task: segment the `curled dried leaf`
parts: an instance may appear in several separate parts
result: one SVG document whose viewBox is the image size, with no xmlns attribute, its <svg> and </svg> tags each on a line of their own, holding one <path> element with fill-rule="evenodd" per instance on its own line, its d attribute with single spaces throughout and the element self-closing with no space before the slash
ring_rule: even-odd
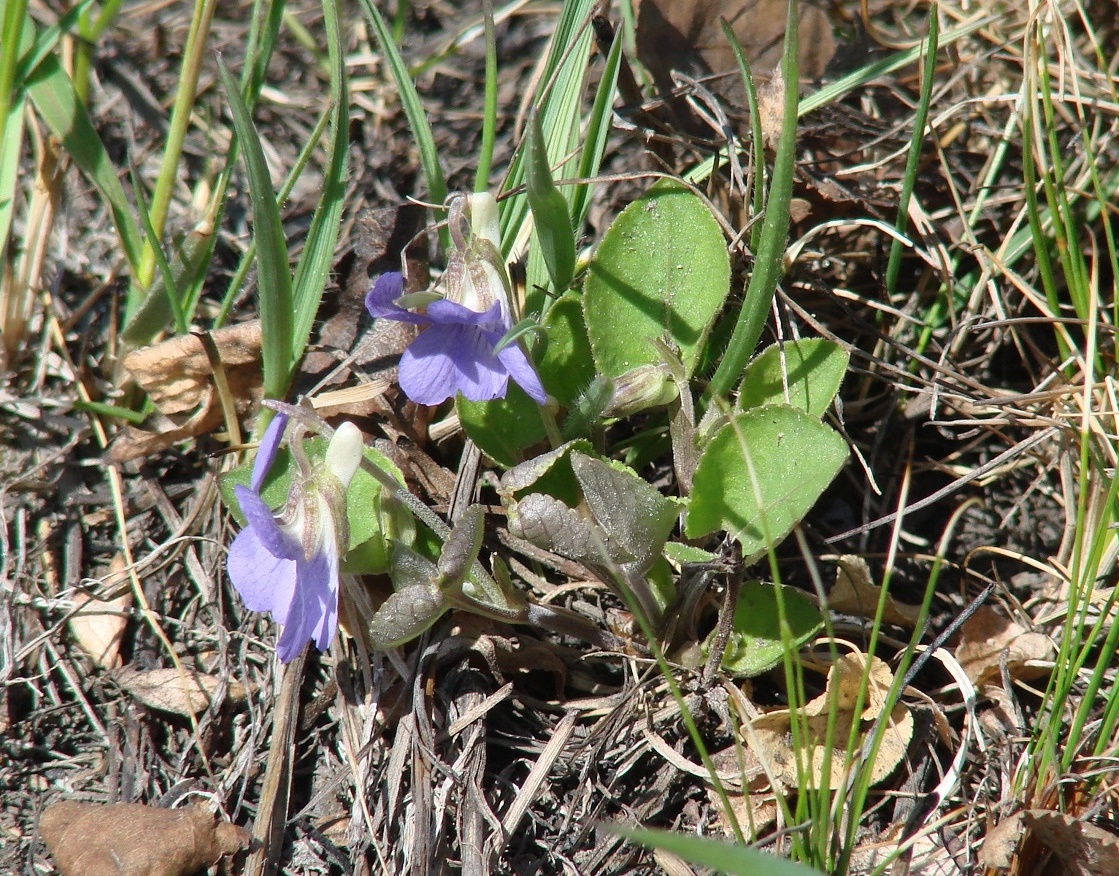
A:
<svg viewBox="0 0 1119 876">
<path fill-rule="evenodd" d="M 246 829 L 220 821 L 205 808 L 192 807 L 179 810 L 161 809 L 139 804 L 120 804 L 108 805 L 66 801 L 47 807 L 40 821 L 40 833 L 62 876 L 189 876 L 248 846 L 252 835 Z"/>
<path fill-rule="evenodd" d="M 845 780 L 848 764 L 859 750 L 848 752 L 845 747 L 852 728 L 876 719 L 885 709 L 887 692 L 893 681 L 893 673 L 880 658 L 871 657 L 861 712 L 855 713 L 867 657 L 859 653 L 842 656 L 830 669 L 825 693 L 807 703 L 796 718 L 802 730 L 800 741 L 807 749 L 799 755 L 793 747 L 792 715 L 788 709 L 775 710 L 755 718 L 746 730 L 747 741 L 777 780 L 787 787 L 840 787 Z M 871 783 L 886 779 L 903 757 L 913 733 L 913 717 L 906 705 L 898 703 L 891 710 L 871 772 Z M 836 713 L 830 737 L 828 731 L 830 710 Z M 825 776 L 824 763 L 830 756 L 830 768 Z M 799 758 L 804 774 L 797 768 Z M 862 742 L 861 733 L 856 739 Z"/>
<path fill-rule="evenodd" d="M 977 685 L 999 676 L 1003 659 L 1012 678 L 1029 679 L 1047 673 L 1047 668 L 1036 664 L 1051 660 L 1055 652 L 1054 645 L 1048 637 L 1040 633 L 1029 631 L 989 606 L 981 606 L 961 628 L 955 656 L 973 683 Z"/>
<path fill-rule="evenodd" d="M 126 668 L 112 673 L 113 680 L 131 695 L 150 708 L 184 716 L 197 715 L 206 709 L 219 691 L 222 681 L 217 676 L 172 668 L 145 670 Z M 230 681 L 227 688 L 227 698 L 234 701 L 243 700 L 248 692 L 240 682 Z"/>
</svg>

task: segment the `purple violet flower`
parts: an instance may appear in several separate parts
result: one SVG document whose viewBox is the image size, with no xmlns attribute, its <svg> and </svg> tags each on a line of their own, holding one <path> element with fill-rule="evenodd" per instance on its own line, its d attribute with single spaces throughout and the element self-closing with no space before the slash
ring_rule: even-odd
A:
<svg viewBox="0 0 1119 876">
<path fill-rule="evenodd" d="M 284 628 L 276 645 L 279 659 L 286 664 L 296 657 L 310 638 L 321 652 L 328 648 L 336 633 L 338 624 L 339 562 L 349 543 L 345 494 L 362 458 L 363 439 L 359 428 L 346 421 L 336 429 L 322 462 L 300 466 L 308 470 L 294 473 L 286 507 L 274 514 L 260 497 L 259 490 L 274 459 L 287 422 L 287 416 L 278 413 L 266 431 L 254 462 L 250 488 L 239 485 L 233 489 L 247 522 L 229 549 L 227 564 L 230 579 L 249 610 L 269 613 Z"/>
<path fill-rule="evenodd" d="M 546 400 L 546 394 L 538 376 L 523 350 L 514 342 L 497 351 L 496 346 L 511 327 L 498 301 L 482 314 L 444 298 L 431 303 L 423 316 L 404 309 L 394 303 L 403 293 L 403 279 L 401 273 L 393 272 L 379 276 L 366 298 L 366 307 L 372 316 L 428 326 L 402 354 L 399 369 L 399 385 L 413 402 L 436 406 L 460 391 L 470 401 L 486 401 L 505 397 L 510 376 L 534 400 L 542 405 Z"/>
<path fill-rule="evenodd" d="M 470 401 L 486 401 L 505 397 L 510 376 L 536 403 L 545 404 L 547 396 L 541 381 L 525 352 L 514 341 L 497 350 L 500 341 L 512 328 L 507 275 L 497 249 L 497 204 L 488 193 L 457 197 L 451 202 L 449 225 L 454 246 L 444 278 L 446 296 L 428 304 L 424 314 L 414 313 L 396 303 L 403 294 L 403 276 L 396 271 L 379 276 L 366 297 L 366 307 L 373 318 L 385 318 L 428 327 L 402 353 L 399 369 L 399 385 L 413 402 L 435 406 L 460 392 Z"/>
</svg>

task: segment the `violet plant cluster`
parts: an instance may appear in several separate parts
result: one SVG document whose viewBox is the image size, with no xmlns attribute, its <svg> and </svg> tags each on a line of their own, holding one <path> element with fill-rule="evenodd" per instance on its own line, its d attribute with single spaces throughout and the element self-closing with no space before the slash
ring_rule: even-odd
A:
<svg viewBox="0 0 1119 876">
<path fill-rule="evenodd" d="M 230 579 L 248 609 L 267 613 L 283 628 L 277 643 L 277 655 L 284 664 L 294 659 L 310 640 L 321 652 L 327 649 L 338 631 L 340 566 L 350 543 L 345 494 L 362 460 L 363 436 L 355 425 L 346 421 L 334 430 L 324 457 L 312 463 L 302 451 L 303 426 L 295 427 L 289 444 L 296 467 L 284 508 L 272 510 L 261 497 L 261 490 L 290 423 L 283 411 L 272 420 L 263 437 L 254 462 L 249 486 L 237 485 L 233 493 L 247 522 L 230 547 L 227 564 Z M 508 276 L 498 248 L 497 207 L 491 195 L 457 196 L 450 205 L 450 231 L 454 246 L 443 280 L 443 295 L 403 296 L 404 277 L 395 272 L 378 276 L 365 300 L 372 318 L 396 320 L 426 327 L 402 354 L 399 369 L 400 387 L 413 402 L 434 406 L 461 394 L 472 402 L 505 398 L 510 378 L 540 405 L 547 397 L 537 372 L 520 344 L 508 337 L 513 325 Z"/>
</svg>

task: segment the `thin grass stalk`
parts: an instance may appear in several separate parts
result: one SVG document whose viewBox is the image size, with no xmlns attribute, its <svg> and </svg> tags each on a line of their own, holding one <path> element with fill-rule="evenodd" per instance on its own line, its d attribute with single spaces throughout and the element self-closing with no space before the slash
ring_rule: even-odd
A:
<svg viewBox="0 0 1119 876">
<path fill-rule="evenodd" d="M 286 202 L 303 172 L 331 121 L 332 108 L 323 113 L 277 193 L 277 202 L 282 203 Z M 230 280 L 213 323 L 215 329 L 227 323 L 234 301 L 244 284 L 253 265 L 257 250 L 255 238 L 247 243 L 241 259 Z"/>
<path fill-rule="evenodd" d="M 1082 320 L 1088 319 L 1088 302 L 1091 292 L 1086 270 L 1078 239 L 1079 222 L 1073 213 L 1067 192 L 1066 167 L 1057 138 L 1050 77 L 1047 64 L 1039 64 L 1043 132 L 1047 143 L 1050 168 L 1041 178 L 1048 203 L 1055 246 L 1065 279 L 1074 313 Z M 1058 317 L 1061 313 L 1060 301 L 1050 301 Z"/>
<path fill-rule="evenodd" d="M 764 147 L 764 140 L 755 79 L 737 35 L 725 18 L 720 18 L 720 24 L 724 35 L 730 44 L 734 53 L 745 91 L 751 126 L 751 146 L 753 158 L 752 165 L 753 169 L 747 191 L 743 195 L 744 201 L 748 202 L 752 201 L 752 216 L 761 216 L 765 207 L 766 185 L 766 167 Z M 762 225 L 755 222 L 751 232 L 751 250 L 757 252 L 761 245 Z"/>
<path fill-rule="evenodd" d="M 896 289 L 903 251 L 900 237 L 905 237 L 908 227 L 908 207 L 914 190 L 925 139 L 929 110 L 935 78 L 939 33 L 939 8 L 935 2 L 930 5 L 928 13 L 928 30 L 922 58 L 923 67 L 920 92 L 915 112 L 912 135 L 903 176 L 895 228 L 900 236 L 892 238 L 885 278 L 886 297 L 892 297 Z M 943 293 L 950 299 L 952 291 L 949 286 Z M 923 350 L 924 346 L 918 346 L 918 353 Z"/>
<path fill-rule="evenodd" d="M 78 23 L 78 39 L 76 43 L 72 74 L 76 91 L 82 103 L 88 103 L 88 87 L 94 47 L 106 30 L 115 19 L 122 4 L 122 0 L 107 0 L 95 19 L 91 3 L 83 10 Z"/>
<path fill-rule="evenodd" d="M 324 175 L 322 190 L 293 279 L 292 296 L 295 310 L 288 366 L 293 370 L 304 354 L 333 262 L 344 204 L 349 142 L 348 138 L 349 96 L 337 0 L 323 0 L 322 5 L 327 42 L 331 92 L 329 162 Z"/>
<path fill-rule="evenodd" d="M 798 112 L 797 0 L 791 0 L 788 7 L 784 52 L 780 71 L 785 87 L 783 121 L 766 208 L 761 239 L 740 313 L 727 348 L 700 402 L 700 411 L 705 410 L 714 398 L 726 398 L 737 383 L 759 340 L 783 269 L 782 264 L 789 224 L 789 206 L 792 194 Z"/>
<path fill-rule="evenodd" d="M 903 691 L 907 675 L 928 622 L 939 579 L 956 527 L 968 509 L 977 502 L 967 501 L 954 511 L 939 542 L 911 637 L 898 659 L 894 672 L 894 679 L 885 697 L 882 710 L 874 725 L 867 742 L 862 748 L 860 759 L 847 790 L 847 824 L 843 836 L 843 844 L 833 872 L 849 873 L 852 857 L 857 847 L 857 833 L 870 789 L 871 769 L 877 756 L 889 718 Z M 877 634 L 880 623 L 876 623 L 871 633 Z M 883 593 L 887 592 L 888 582 L 883 580 Z M 900 532 L 901 524 L 899 519 L 896 529 Z M 874 651 L 868 648 L 868 654 Z"/>
<path fill-rule="evenodd" d="M 159 247 L 169 210 L 173 190 L 177 180 L 183 147 L 196 97 L 197 86 L 210 29 L 217 4 L 216 0 L 196 0 L 184 52 L 183 64 L 180 73 L 159 173 L 151 200 L 150 224 L 158 237 L 145 240 L 139 271 L 126 302 L 124 321 L 126 325 L 143 301 L 142 291 L 150 285 L 156 268 L 154 249 Z"/>
<path fill-rule="evenodd" d="M 447 199 L 447 187 L 430 126 L 419 95 L 409 71 L 386 23 L 372 0 L 359 0 L 373 28 L 374 33 L 394 81 L 411 131 L 416 143 L 429 196 L 432 202 L 442 204 Z M 440 240 L 444 250 L 449 251 L 451 245 L 449 232 L 445 226 L 439 229 Z"/>
<path fill-rule="evenodd" d="M 882 58 L 852 72 L 805 96 L 798 106 L 798 116 L 805 116 L 817 109 L 835 102 L 872 81 L 888 75 L 917 61 L 923 50 L 923 45 L 919 44 Z M 939 42 L 942 47 L 950 45 L 990 24 L 996 16 L 979 16 L 974 19 L 941 35 Z M 687 181 L 698 184 L 708 179 L 712 174 L 717 156 L 705 160 L 683 176 Z"/>
<path fill-rule="evenodd" d="M 489 191 L 489 180 L 494 150 L 497 113 L 497 55 L 495 26 L 493 14 L 492 0 L 484 0 L 483 8 L 485 39 L 485 70 L 484 103 L 480 149 L 474 188 L 475 192 L 480 193 Z"/>
<path fill-rule="evenodd" d="M 1059 305 L 1054 272 L 1049 249 L 1049 242 L 1044 229 L 1041 205 L 1038 196 L 1038 171 L 1035 149 L 1039 148 L 1035 142 L 1034 135 L 1036 115 L 1034 104 L 1037 87 L 1030 65 L 1027 61 L 1025 96 L 1022 107 L 1022 118 L 1020 130 L 1022 141 L 1022 155 L 1025 207 L 1036 265 L 1045 298 L 1049 305 L 1052 317 L 1059 316 Z M 1070 349 L 1060 332 L 1055 332 L 1060 360 L 1068 359 Z M 1036 51 L 1040 51 L 1040 47 L 1033 43 Z"/>
</svg>

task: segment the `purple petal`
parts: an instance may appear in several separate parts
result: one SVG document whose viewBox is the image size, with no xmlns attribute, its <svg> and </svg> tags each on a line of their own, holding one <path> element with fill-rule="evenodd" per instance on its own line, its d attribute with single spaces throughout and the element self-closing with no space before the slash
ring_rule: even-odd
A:
<svg viewBox="0 0 1119 876">
<path fill-rule="evenodd" d="M 231 581 L 249 610 L 270 613 L 278 623 L 286 622 L 294 595 L 297 577 L 297 564 L 295 560 L 276 556 L 267 549 L 253 527 L 246 527 L 236 537 L 230 548 L 227 559 L 228 574 Z"/>
<path fill-rule="evenodd" d="M 515 382 L 524 390 L 527 395 L 539 404 L 545 404 L 547 396 L 539 377 L 524 351 L 515 342 L 503 348 L 497 355 L 499 359 Z"/>
<path fill-rule="evenodd" d="M 257 493 L 241 485 L 236 485 L 234 492 L 246 521 L 246 530 L 251 529 L 263 547 L 275 557 L 293 560 L 299 558 L 302 553 L 299 543 L 294 539 L 287 537 L 279 527 L 272 512 Z"/>
<path fill-rule="evenodd" d="M 371 316 L 375 318 L 385 318 L 413 324 L 426 324 L 430 321 L 425 316 L 413 313 L 398 306 L 395 301 L 403 295 L 403 275 L 399 272 L 389 272 L 379 276 L 366 296 L 365 305 Z"/>
<path fill-rule="evenodd" d="M 434 324 L 451 325 L 455 324 L 476 326 L 489 331 L 497 331 L 502 337 L 510 328 L 504 316 L 500 302 L 497 302 L 486 311 L 481 313 L 449 300 L 441 299 L 429 305 L 426 311 L 427 320 Z"/>
<path fill-rule="evenodd" d="M 277 644 L 277 653 L 283 663 L 289 662 L 296 657 L 309 639 L 314 639 L 317 648 L 321 651 L 326 650 L 337 631 L 338 599 L 337 557 L 332 547 L 328 545 L 311 558 L 298 564 L 298 577 L 295 585 L 293 601 L 283 631 Z"/>
<path fill-rule="evenodd" d="M 460 391 L 470 401 L 486 401 L 505 396 L 509 377 L 506 368 L 494 353 L 492 341 L 476 326 L 457 325 L 434 325 L 419 335 L 405 351 L 401 358 L 399 370 L 399 384 L 409 398 L 420 404 L 437 405 Z"/>
<path fill-rule="evenodd" d="M 260 442 L 254 462 L 251 479 L 251 487 L 254 492 L 259 492 L 265 478 L 273 463 L 289 419 L 288 414 L 277 412 L 268 426 Z"/>
</svg>

